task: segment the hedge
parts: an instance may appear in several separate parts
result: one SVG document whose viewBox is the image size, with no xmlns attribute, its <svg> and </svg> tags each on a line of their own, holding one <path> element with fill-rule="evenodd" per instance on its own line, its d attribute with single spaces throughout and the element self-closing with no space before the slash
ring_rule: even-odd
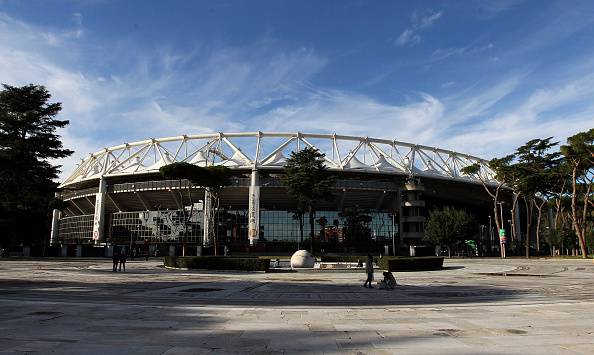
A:
<svg viewBox="0 0 594 355">
<path fill-rule="evenodd" d="M 330 255 L 324 255 L 319 257 L 321 260 L 321 262 L 342 262 L 355 263 L 359 261 L 360 260 L 361 262 L 365 262 L 367 257 L 366 255 L 359 255 L 361 256 L 353 255 L 338 255 L 334 256 Z"/>
<path fill-rule="evenodd" d="M 377 264 L 380 269 L 392 272 L 405 271 L 437 270 L 442 269 L 443 265 L 444 257 L 429 256 L 427 257 L 394 257 L 388 256 L 377 260 Z"/>
<path fill-rule="evenodd" d="M 192 269 L 223 270 L 265 271 L 268 271 L 270 267 L 270 259 L 266 259 L 243 257 L 206 256 L 195 256 L 185 257 L 167 256 L 163 258 L 165 266 L 170 267 Z"/>
</svg>

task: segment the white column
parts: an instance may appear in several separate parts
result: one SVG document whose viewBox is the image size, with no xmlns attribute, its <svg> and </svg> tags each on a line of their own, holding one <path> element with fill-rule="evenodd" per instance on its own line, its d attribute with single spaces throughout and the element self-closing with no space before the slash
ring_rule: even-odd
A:
<svg viewBox="0 0 594 355">
<path fill-rule="evenodd" d="M 248 230 L 248 237 L 252 247 L 259 238 L 259 211 L 260 189 L 258 178 L 258 173 L 256 169 L 253 169 L 251 176 L 251 183 L 249 191 L 249 206 L 248 223 L 249 221 Z"/>
<path fill-rule="evenodd" d="M 211 242 L 210 238 L 211 234 L 210 231 L 211 227 L 211 223 L 212 205 L 212 201 L 211 194 L 208 188 L 205 188 L 205 194 L 203 206 L 203 246 L 206 247 L 210 246 Z"/>
<path fill-rule="evenodd" d="M 52 220 L 50 238 L 50 245 L 54 245 L 58 243 L 59 223 L 60 216 L 61 214 L 60 210 L 54 209 L 52 213 Z M 56 198 L 60 198 L 60 194 L 56 191 L 55 196 Z"/>
<path fill-rule="evenodd" d="M 97 244 L 101 243 L 104 239 L 105 210 L 105 201 L 107 193 L 107 184 L 104 177 L 101 177 L 99 183 L 99 190 L 96 196 L 94 217 L 93 228 L 93 239 L 96 245 Z"/>
</svg>

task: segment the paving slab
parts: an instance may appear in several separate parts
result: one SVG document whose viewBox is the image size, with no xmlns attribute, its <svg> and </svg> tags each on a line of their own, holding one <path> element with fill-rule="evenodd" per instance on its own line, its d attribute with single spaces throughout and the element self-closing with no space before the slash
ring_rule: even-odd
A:
<svg viewBox="0 0 594 355">
<path fill-rule="evenodd" d="M 365 276 L 360 272 L 319 271 L 291 273 L 206 272 L 164 269 L 159 260 L 128 262 L 126 272 L 111 273 L 111 261 L 103 259 L 24 259 L 20 260 L 0 259 L 0 353 L 80 354 L 316 354 L 594 354 L 594 285 L 591 281 L 594 271 L 591 261 L 574 260 L 478 259 L 452 259 L 445 262 L 446 269 L 439 271 L 395 273 L 399 286 L 393 291 L 362 288 Z"/>
</svg>

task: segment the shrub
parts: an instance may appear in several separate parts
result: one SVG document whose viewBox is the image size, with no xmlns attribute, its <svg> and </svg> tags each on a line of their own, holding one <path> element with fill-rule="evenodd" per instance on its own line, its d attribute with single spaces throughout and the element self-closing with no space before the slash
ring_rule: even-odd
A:
<svg viewBox="0 0 594 355">
<path fill-rule="evenodd" d="M 195 269 L 218 270 L 233 270 L 256 271 L 268 271 L 270 266 L 270 259 L 242 257 L 204 256 L 184 257 L 167 256 L 163 258 L 165 266 L 178 268 Z"/>
<path fill-rule="evenodd" d="M 442 269 L 443 265 L 444 257 L 428 256 L 430 257 L 384 257 L 377 260 L 377 264 L 380 269 L 386 270 L 391 272 L 406 271 L 436 270 Z"/>
<path fill-rule="evenodd" d="M 328 255 L 324 255 L 319 257 L 322 262 L 344 262 L 355 263 L 359 261 L 365 262 L 367 257 L 366 255 L 340 255 L 334 256 Z"/>
</svg>

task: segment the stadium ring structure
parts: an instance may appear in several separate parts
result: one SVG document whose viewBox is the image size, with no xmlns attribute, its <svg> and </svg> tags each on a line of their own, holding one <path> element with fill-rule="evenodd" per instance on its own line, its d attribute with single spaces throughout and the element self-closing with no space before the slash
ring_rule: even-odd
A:
<svg viewBox="0 0 594 355">
<path fill-rule="evenodd" d="M 118 246 L 135 249 L 140 253 L 167 255 L 194 255 L 212 250 L 213 244 L 233 253 L 256 252 L 291 252 L 312 242 L 306 213 L 303 229 L 304 240 L 300 238 L 297 202 L 290 196 L 280 180 L 286 160 L 292 152 L 311 147 L 325 154 L 324 164 L 334 176 L 333 199 L 317 203 L 313 239 L 314 249 L 326 252 L 378 251 L 393 254 L 400 248 L 421 244 L 428 210 L 446 205 L 459 206 L 471 211 L 485 226 L 493 213 L 492 201 L 483 189 L 482 182 L 495 185 L 497 181 L 485 161 L 477 157 L 448 150 L 393 140 L 332 134 L 299 133 L 248 132 L 244 133 L 214 133 L 151 139 L 110 147 L 88 155 L 59 186 L 58 196 L 67 203 L 62 211 L 54 210 L 50 240 L 52 244 L 61 244 L 63 254 L 81 253 L 82 248 Z M 162 179 L 158 169 L 174 162 L 185 162 L 201 166 L 223 165 L 232 170 L 233 178 L 222 190 L 218 207 L 213 209 L 208 190 L 185 181 Z M 464 175 L 460 169 L 475 163 L 481 164 L 477 175 Z"/>
</svg>

